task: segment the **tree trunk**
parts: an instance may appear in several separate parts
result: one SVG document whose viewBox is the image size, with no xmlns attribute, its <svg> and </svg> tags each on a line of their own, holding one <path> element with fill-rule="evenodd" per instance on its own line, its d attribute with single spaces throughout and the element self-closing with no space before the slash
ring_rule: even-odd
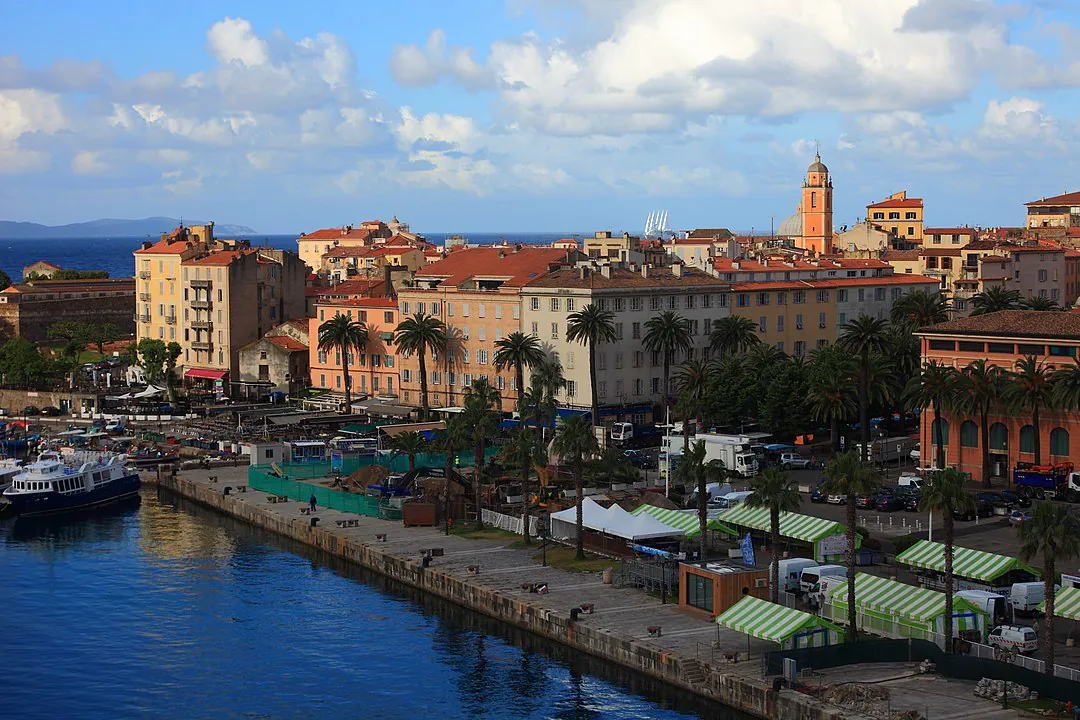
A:
<svg viewBox="0 0 1080 720">
<path fill-rule="evenodd" d="M 348 349 L 342 346 L 341 352 L 345 403 L 344 401 L 344 410 L 345 414 L 351 414 L 352 409 L 351 400 L 348 354 Z"/>
<path fill-rule="evenodd" d="M 940 403 L 936 398 L 931 400 L 931 406 L 934 417 L 934 424 L 931 426 L 937 428 L 934 432 L 936 436 L 935 461 L 936 467 L 943 470 L 945 467 L 945 445 L 946 439 L 942 431 L 944 422 L 940 412 Z"/>
<path fill-rule="evenodd" d="M 421 406 L 421 420 L 426 420 L 429 412 L 428 404 L 427 385 L 426 364 L 425 355 L 426 347 L 422 345 L 418 351 L 420 382 Z"/>
<path fill-rule="evenodd" d="M 1036 401 L 1033 406 L 1032 415 L 1032 424 L 1034 432 L 1034 447 L 1035 465 L 1041 465 L 1041 443 L 1040 424 L 1039 405 Z"/>
<path fill-rule="evenodd" d="M 690 430 L 689 417 L 683 417 L 683 451 L 684 457 L 689 452 L 690 436 Z"/>
<path fill-rule="evenodd" d="M 831 445 L 834 453 L 840 453 L 840 417 L 834 413 L 830 415 L 830 427 Z"/>
<path fill-rule="evenodd" d="M 954 557 L 953 534 L 954 530 L 952 514 L 948 508 L 942 512 L 944 529 L 944 540 L 945 586 L 944 590 L 945 598 L 945 615 L 944 620 L 945 652 L 950 654 L 953 649 L 953 599 L 954 582 L 953 565 Z"/>
<path fill-rule="evenodd" d="M 529 545 L 531 541 L 530 536 L 529 524 L 531 504 L 528 490 L 529 468 L 528 458 L 524 458 L 521 474 L 523 503 L 523 511 L 522 515 L 523 525 L 523 540 L 525 545 Z"/>
<path fill-rule="evenodd" d="M 584 560 L 583 516 L 583 461 L 579 459 L 575 462 L 574 471 L 575 489 L 577 494 L 576 499 L 576 559 L 580 560 Z"/>
<path fill-rule="evenodd" d="M 523 366 L 520 362 L 515 365 L 516 373 L 516 377 L 518 396 L 519 420 L 524 423 L 525 412 L 526 414 L 525 405 L 524 370 Z"/>
<path fill-rule="evenodd" d="M 991 484 L 989 436 L 989 431 L 988 412 L 985 404 L 980 411 L 981 428 L 980 429 L 982 449 L 982 481 L 985 488 L 990 488 Z"/>
<path fill-rule="evenodd" d="M 443 495 L 443 510 L 445 531 L 448 535 L 450 522 L 449 513 L 449 504 L 450 488 L 453 466 L 454 451 L 449 442 L 446 447 L 446 456 L 444 468 L 444 475 L 445 479 Z"/>
<path fill-rule="evenodd" d="M 846 500 L 847 530 L 847 556 L 846 560 L 847 570 L 848 642 L 855 642 L 858 638 L 855 584 L 856 567 L 855 562 L 856 515 L 855 498 L 854 493 L 848 493 Z"/>
<path fill-rule="evenodd" d="M 698 473 L 698 505 L 697 510 L 699 522 L 700 538 L 700 555 L 702 562 L 706 557 L 706 553 L 707 539 L 706 534 L 707 528 L 706 477 L 702 467 Z M 684 459 L 688 456 L 684 453 L 683 457 Z"/>
<path fill-rule="evenodd" d="M 780 514 L 778 506 L 774 505 L 770 507 L 771 545 L 771 553 L 773 562 L 771 568 L 771 599 L 773 603 L 779 603 L 779 568 L 780 554 L 779 550 L 780 544 Z"/>
<path fill-rule="evenodd" d="M 664 387 L 664 402 L 665 408 L 671 408 L 671 400 L 669 384 L 670 366 L 670 352 L 665 352 L 663 365 Z"/>
<path fill-rule="evenodd" d="M 862 460 L 869 463 L 870 457 L 870 438 L 869 415 L 869 395 L 868 382 L 865 376 L 861 379 L 859 393 L 860 435 L 862 446 Z"/>
<path fill-rule="evenodd" d="M 407 457 L 408 461 L 408 469 L 409 473 L 413 473 L 415 471 L 415 467 L 416 453 L 409 453 Z"/>
<path fill-rule="evenodd" d="M 599 409 L 597 393 L 597 386 L 594 342 L 590 339 L 588 344 L 589 362 L 589 368 L 591 395 L 592 427 L 599 427 Z"/>
<path fill-rule="evenodd" d="M 482 528 L 481 495 L 481 481 L 483 450 L 483 443 L 482 438 L 474 442 L 474 490 L 476 506 L 476 525 L 477 529 Z"/>
<path fill-rule="evenodd" d="M 1044 553 L 1044 590 L 1045 604 L 1044 627 L 1041 641 L 1044 651 L 1044 675 L 1053 676 L 1054 670 L 1054 615 L 1056 598 L 1054 594 L 1055 566 L 1055 558 L 1052 553 Z"/>
</svg>

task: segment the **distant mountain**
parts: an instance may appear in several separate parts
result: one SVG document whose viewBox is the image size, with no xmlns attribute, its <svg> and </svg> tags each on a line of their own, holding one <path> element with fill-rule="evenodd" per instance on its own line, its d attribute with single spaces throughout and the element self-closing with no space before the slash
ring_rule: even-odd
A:
<svg viewBox="0 0 1080 720">
<path fill-rule="evenodd" d="M 30 222 L 0 221 L 0 239 L 18 239 L 92 237 L 144 237 L 148 235 L 156 240 L 160 233 L 170 231 L 180 224 L 180 219 L 161 217 L 151 217 L 137 220 L 115 219 L 102 219 L 86 222 L 55 226 L 49 226 Z M 240 225 L 215 223 L 215 235 L 222 237 L 257 234 L 254 229 Z M 198 225 L 203 223 L 188 219 L 184 222 L 188 225 Z"/>
</svg>

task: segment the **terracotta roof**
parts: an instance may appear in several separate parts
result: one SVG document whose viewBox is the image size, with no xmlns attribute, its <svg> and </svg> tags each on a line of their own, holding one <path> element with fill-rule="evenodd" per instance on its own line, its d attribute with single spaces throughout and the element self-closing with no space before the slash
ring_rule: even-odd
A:
<svg viewBox="0 0 1080 720">
<path fill-rule="evenodd" d="M 53 268 L 58 270 L 63 269 L 58 265 L 49 261 L 39 260 L 27 266 L 28 267 L 32 267 L 36 265 L 45 265 Z"/>
<path fill-rule="evenodd" d="M 917 261 L 922 251 L 919 249 L 914 249 L 910 250 L 887 250 L 881 255 L 882 260 L 889 261 Z"/>
<path fill-rule="evenodd" d="M 858 269 L 884 269 L 890 267 L 888 263 L 882 260 L 837 258 L 833 259 L 821 259 L 816 263 L 801 259 L 792 259 L 770 258 L 767 265 L 759 260 L 735 260 L 721 257 L 713 259 L 712 264 L 719 272 L 759 272 L 803 270 Z M 734 267 L 735 262 L 739 262 L 739 268 Z"/>
<path fill-rule="evenodd" d="M 309 347 L 308 345 L 288 336 L 272 336 L 265 338 L 270 342 L 290 352 L 308 351 Z"/>
<path fill-rule="evenodd" d="M 730 283 L 702 271 L 684 266 L 681 277 L 675 277 L 671 267 L 662 267 L 650 266 L 647 271 L 647 276 L 643 276 L 642 272 L 619 268 L 610 269 L 610 277 L 605 277 L 598 269 L 589 269 L 583 278 L 578 268 L 568 267 L 557 269 L 528 283 L 529 288 L 591 288 L 596 289 L 669 287 L 690 286 L 710 286 L 718 290 L 726 290 Z"/>
<path fill-rule="evenodd" d="M 294 318 L 283 322 L 279 325 L 290 325 L 307 333 L 308 327 L 308 322 L 310 318 L 304 317 L 299 318 Z"/>
<path fill-rule="evenodd" d="M 920 333 L 937 335 L 942 334 L 960 334 L 988 336 L 1080 339 L 1080 315 L 1065 312 L 1013 310 L 961 318 L 924 328 Z"/>
<path fill-rule="evenodd" d="M 160 240 L 146 248 L 141 248 L 135 251 L 135 254 L 179 254 L 185 251 L 192 244 L 188 241 L 176 241 L 170 242 L 167 240 Z"/>
<path fill-rule="evenodd" d="M 203 257 L 183 261 L 182 265 L 189 266 L 226 266 L 243 256 L 254 252 L 250 250 L 221 250 L 209 254 Z"/>
<path fill-rule="evenodd" d="M 372 232 L 371 229 L 353 228 L 347 231 L 342 227 L 322 229 L 309 233 L 303 235 L 298 238 L 299 241 L 314 240 L 328 240 L 339 239 L 362 240 L 369 238 Z"/>
<path fill-rule="evenodd" d="M 961 256 L 961 248 L 923 248 L 918 250 L 919 256 L 931 256 L 935 257 L 946 256 Z"/>
<path fill-rule="evenodd" d="M 970 235 L 974 236 L 976 234 L 976 230 L 971 227 L 944 227 L 940 228 L 924 228 L 924 235 L 943 234 L 951 234 Z"/>
<path fill-rule="evenodd" d="M 1080 192 L 1073 192 L 1061 195 L 1045 198 L 1035 201 L 1024 203 L 1028 207 L 1037 207 L 1073 205 L 1080 205 Z"/>
<path fill-rule="evenodd" d="M 417 279 L 442 279 L 443 286 L 457 286 L 471 279 L 483 279 L 502 280 L 505 287 L 521 287 L 550 270 L 552 266 L 566 262 L 571 250 L 534 247 L 523 247 L 515 251 L 514 247 L 487 247 L 462 249 L 451 253 L 446 257 L 427 266 L 416 274 Z"/>
<path fill-rule="evenodd" d="M 343 295 L 365 296 L 369 295 L 377 288 L 384 285 L 385 281 L 381 278 L 374 278 L 370 279 L 356 279 L 344 281 L 332 286 L 315 288 L 315 295 L 321 296 L 334 295 L 332 296 Z"/>
<path fill-rule="evenodd" d="M 962 247 L 961 250 L 993 250 L 999 247 L 1002 243 L 996 240 L 975 240 Z"/>
<path fill-rule="evenodd" d="M 699 228 L 692 230 L 689 234 L 689 239 L 721 239 L 725 240 L 735 236 L 728 228 Z"/>
<path fill-rule="evenodd" d="M 923 199 L 919 198 L 907 198 L 905 199 L 890 199 L 875 203 L 869 204 L 866 208 L 917 208 L 923 206 Z"/>
<path fill-rule="evenodd" d="M 939 284 L 938 279 L 912 274 L 902 274 L 882 277 L 837 278 L 806 280 L 751 282 L 732 282 L 731 287 L 732 291 L 743 292 L 750 292 L 773 289 L 814 289 L 843 288 L 855 286 L 904 285 Z"/>
<path fill-rule="evenodd" d="M 1076 258 L 1080 257 L 1080 251 L 1075 250 L 1071 249 L 1065 249 L 1065 257 L 1070 258 Z"/>
<path fill-rule="evenodd" d="M 1010 258 L 1004 256 L 990 255 L 980 256 L 979 261 L 985 263 L 1005 263 L 1012 262 Z"/>
<path fill-rule="evenodd" d="M 999 247 L 1009 252 L 1060 252 L 1064 252 L 1064 248 L 1056 245 L 1041 244 L 1035 245 L 1018 245 L 1004 244 Z"/>
<path fill-rule="evenodd" d="M 371 307 L 397 309 L 398 305 L 397 300 L 393 298 L 355 297 L 357 298 L 328 298 L 317 302 L 316 306 L 330 305 L 335 306 L 360 307 Z"/>
<path fill-rule="evenodd" d="M 31 280 L 21 283 L 14 284 L 0 292 L 17 294 L 22 293 L 61 292 L 67 293 L 80 292 L 128 291 L 135 292 L 135 278 L 107 278 L 94 280 Z"/>
</svg>

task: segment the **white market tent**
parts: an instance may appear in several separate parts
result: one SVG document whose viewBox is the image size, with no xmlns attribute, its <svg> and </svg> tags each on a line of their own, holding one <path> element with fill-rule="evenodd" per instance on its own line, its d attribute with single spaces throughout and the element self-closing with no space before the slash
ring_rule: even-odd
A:
<svg viewBox="0 0 1080 720">
<path fill-rule="evenodd" d="M 153 385 L 148 385 L 147 388 L 131 396 L 132 398 L 136 399 L 147 398 L 157 396 L 165 393 L 167 391 L 163 388 L 160 388 Z"/>
<path fill-rule="evenodd" d="M 684 537 L 684 531 L 670 526 L 647 515 L 634 516 L 615 504 L 608 508 L 603 507 L 590 498 L 585 497 L 582 503 L 583 526 L 588 529 L 633 541 L 663 538 Z M 551 515 L 551 532 L 554 537 L 562 539 L 576 538 L 576 507 L 572 507 Z"/>
</svg>

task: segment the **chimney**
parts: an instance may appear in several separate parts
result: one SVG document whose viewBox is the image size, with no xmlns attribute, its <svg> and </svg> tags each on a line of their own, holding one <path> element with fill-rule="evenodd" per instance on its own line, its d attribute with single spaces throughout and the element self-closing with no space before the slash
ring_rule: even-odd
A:
<svg viewBox="0 0 1080 720">
<path fill-rule="evenodd" d="M 601 268 L 601 274 L 604 278 L 611 279 L 611 264 L 604 264 Z"/>
<path fill-rule="evenodd" d="M 579 279 L 584 279 L 587 275 L 587 269 L 584 265 L 578 266 L 578 273 Z"/>
<path fill-rule="evenodd" d="M 641 274 L 643 278 L 648 278 L 649 264 L 647 263 L 643 263 L 641 267 Z"/>
<path fill-rule="evenodd" d="M 677 278 L 681 278 L 683 275 L 683 264 L 677 263 L 672 265 L 672 274 Z"/>
<path fill-rule="evenodd" d="M 151 247 L 152 243 L 148 241 L 144 241 L 141 245 L 142 250 L 143 249 L 147 249 Z"/>
<path fill-rule="evenodd" d="M 739 270 L 741 269 L 741 265 L 739 261 L 733 261 L 731 264 L 732 269 L 735 270 Z"/>
<path fill-rule="evenodd" d="M 769 263 L 769 262 L 768 258 L 762 258 L 761 262 L 764 267 L 768 267 Z"/>
<path fill-rule="evenodd" d="M 396 298 L 396 293 L 392 281 L 392 267 L 388 264 L 383 267 L 383 276 L 385 285 L 384 292 L 384 296 L 391 299 Z"/>
</svg>

